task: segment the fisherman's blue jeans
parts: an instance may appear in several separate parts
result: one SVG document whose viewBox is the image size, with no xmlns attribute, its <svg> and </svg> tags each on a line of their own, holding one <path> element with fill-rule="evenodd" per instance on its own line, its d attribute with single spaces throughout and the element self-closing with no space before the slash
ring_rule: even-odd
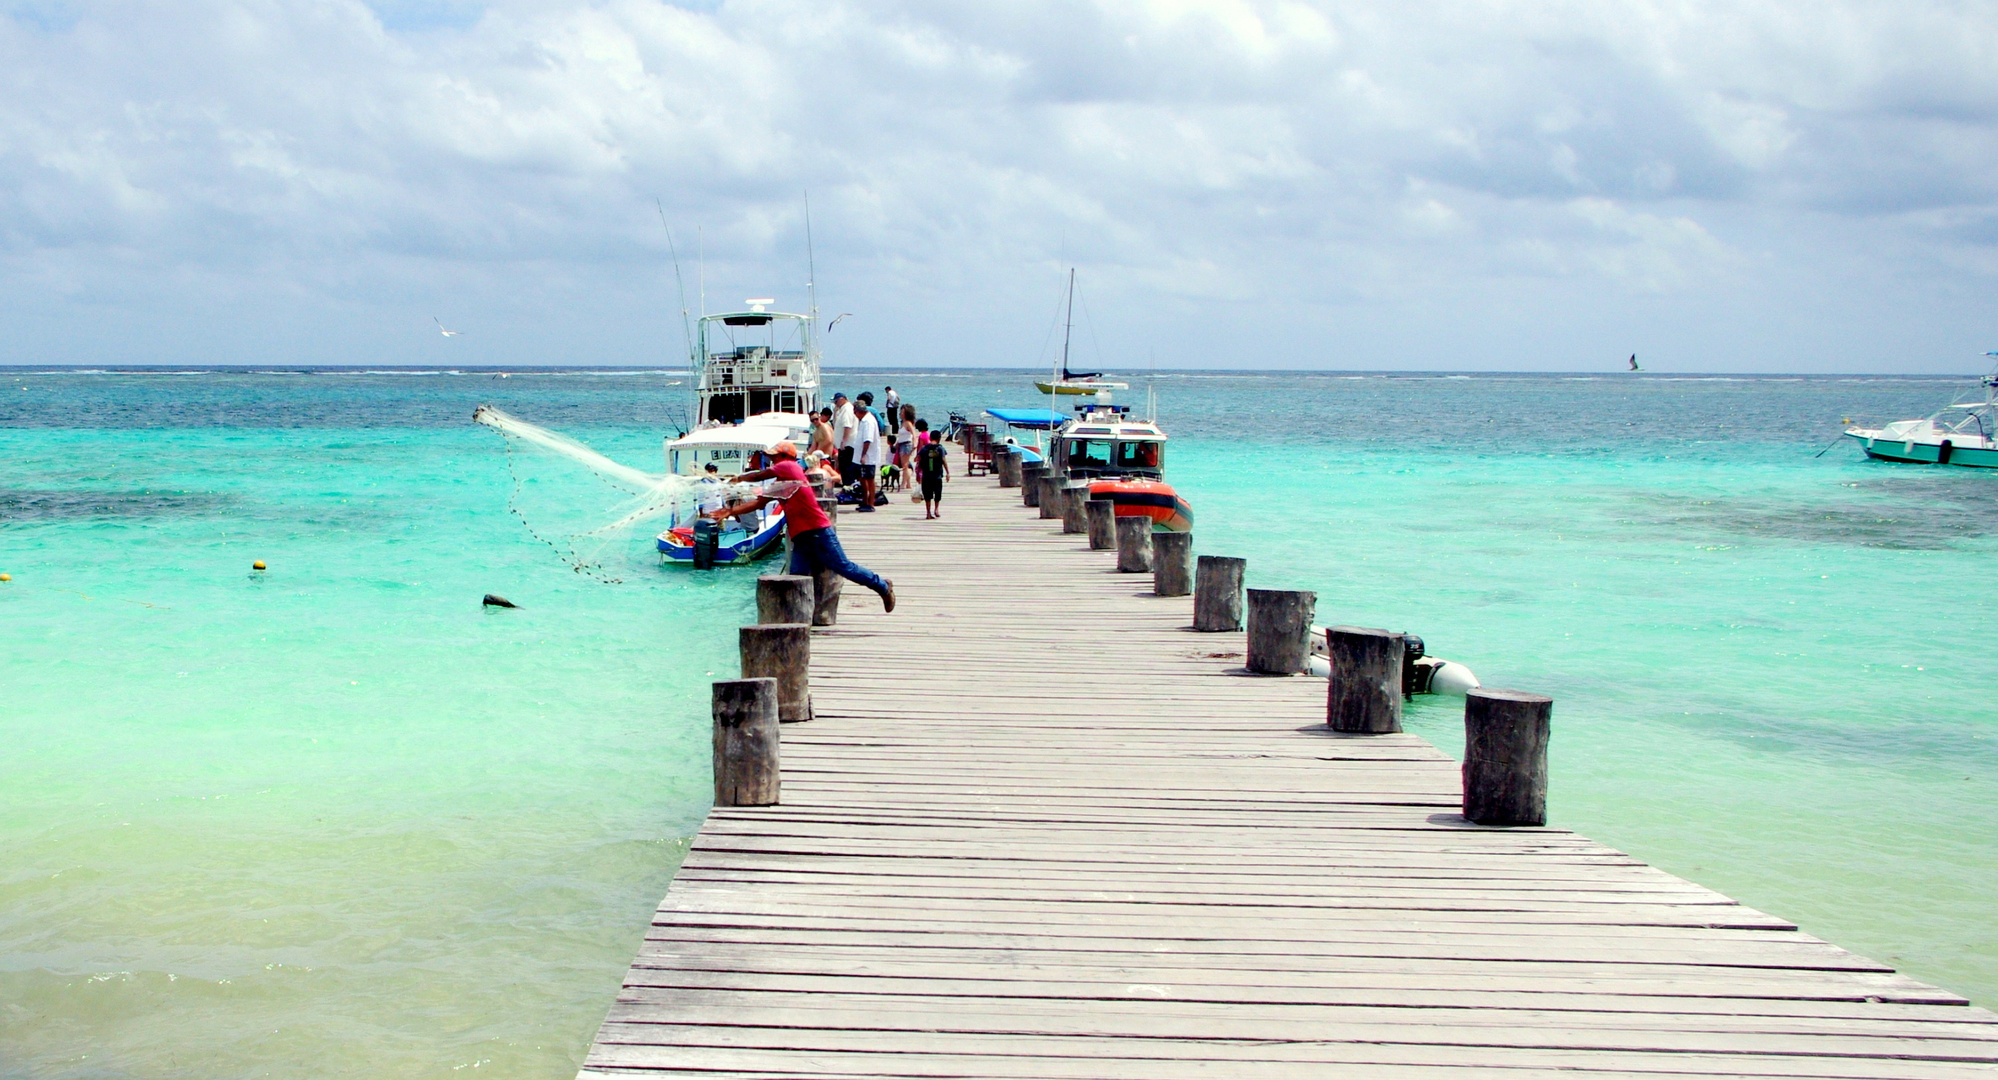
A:
<svg viewBox="0 0 1998 1080">
<path fill-rule="evenodd" d="M 880 576 L 853 562 L 844 552 L 832 527 L 804 531 L 791 537 L 792 551 L 789 572 L 795 575 L 810 575 L 822 570 L 828 570 L 885 596 L 888 586 Z"/>
</svg>

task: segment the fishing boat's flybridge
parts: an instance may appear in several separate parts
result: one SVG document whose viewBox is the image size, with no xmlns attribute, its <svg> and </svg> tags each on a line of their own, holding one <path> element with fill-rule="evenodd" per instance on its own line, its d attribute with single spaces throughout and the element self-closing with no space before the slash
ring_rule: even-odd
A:
<svg viewBox="0 0 1998 1080">
<path fill-rule="evenodd" d="M 706 315 L 699 318 L 695 345 L 696 427 L 738 423 L 767 413 L 810 414 L 818 405 L 820 355 L 816 338 L 816 315 L 769 311 L 773 298 L 747 299 L 747 310 Z"/>
</svg>

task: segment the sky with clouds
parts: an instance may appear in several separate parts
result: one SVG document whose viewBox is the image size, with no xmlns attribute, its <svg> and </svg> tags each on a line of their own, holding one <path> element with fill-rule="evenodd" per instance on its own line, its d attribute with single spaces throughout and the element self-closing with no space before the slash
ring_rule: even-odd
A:
<svg viewBox="0 0 1998 1080">
<path fill-rule="evenodd" d="M 1068 265 L 1082 283 L 1077 356 L 1112 367 L 1610 370 L 1636 351 L 1652 370 L 1969 372 L 1998 340 L 1998 6 L 1986 3 L 1674 0 L 906 2 L 883 0 L 556 3 L 545 0 L 0 0 L 0 364 L 673 364 L 684 357 L 669 224 L 692 305 L 719 310 L 756 295 L 805 304 L 807 191 L 821 309 L 852 313 L 827 340 L 833 366 L 1026 366 L 1044 363 Z"/>
</svg>

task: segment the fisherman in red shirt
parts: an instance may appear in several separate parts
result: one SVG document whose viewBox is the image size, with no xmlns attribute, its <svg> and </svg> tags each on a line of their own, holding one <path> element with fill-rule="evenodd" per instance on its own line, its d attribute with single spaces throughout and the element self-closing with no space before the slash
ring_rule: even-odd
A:
<svg viewBox="0 0 1998 1080">
<path fill-rule="evenodd" d="M 893 612 L 896 601 L 892 583 L 849 559 L 843 551 L 828 516 L 818 505 L 816 494 L 798 460 L 799 450 L 791 441 L 780 441 L 769 450 L 770 466 L 733 477 L 732 484 L 776 480 L 775 491 L 753 497 L 737 506 L 708 512 L 705 516 L 719 520 L 750 513 L 769 503 L 778 501 L 783 506 L 786 526 L 793 547 L 789 573 L 809 576 L 821 570 L 830 571 L 880 594 L 886 611 Z"/>
</svg>

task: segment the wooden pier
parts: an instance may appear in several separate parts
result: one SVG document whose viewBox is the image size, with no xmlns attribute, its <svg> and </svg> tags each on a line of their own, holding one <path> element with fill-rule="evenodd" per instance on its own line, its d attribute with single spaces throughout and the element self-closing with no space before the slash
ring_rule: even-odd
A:
<svg viewBox="0 0 1998 1080">
<path fill-rule="evenodd" d="M 850 586 L 836 628 L 813 635 L 814 721 L 783 728 L 781 806 L 712 811 L 671 888 L 579 1075 L 597 1079 L 659 1073 L 718 1077 L 1181 1078 L 1645 1076 L 1998 1077 L 1998 1016 L 1562 828 L 1483 829 L 1462 821 L 1458 764 L 1414 735 L 1338 736 L 1325 729 L 1325 680 L 1243 675 L 1243 635 L 1190 633 L 1192 598 L 1153 597 L 1150 576 L 1114 573 L 1115 557 L 1021 506 L 1017 491 L 972 477 L 951 484 L 942 521 L 927 522 L 905 496 L 878 514 L 840 518 L 848 552 L 898 583 L 895 614 Z"/>
</svg>

